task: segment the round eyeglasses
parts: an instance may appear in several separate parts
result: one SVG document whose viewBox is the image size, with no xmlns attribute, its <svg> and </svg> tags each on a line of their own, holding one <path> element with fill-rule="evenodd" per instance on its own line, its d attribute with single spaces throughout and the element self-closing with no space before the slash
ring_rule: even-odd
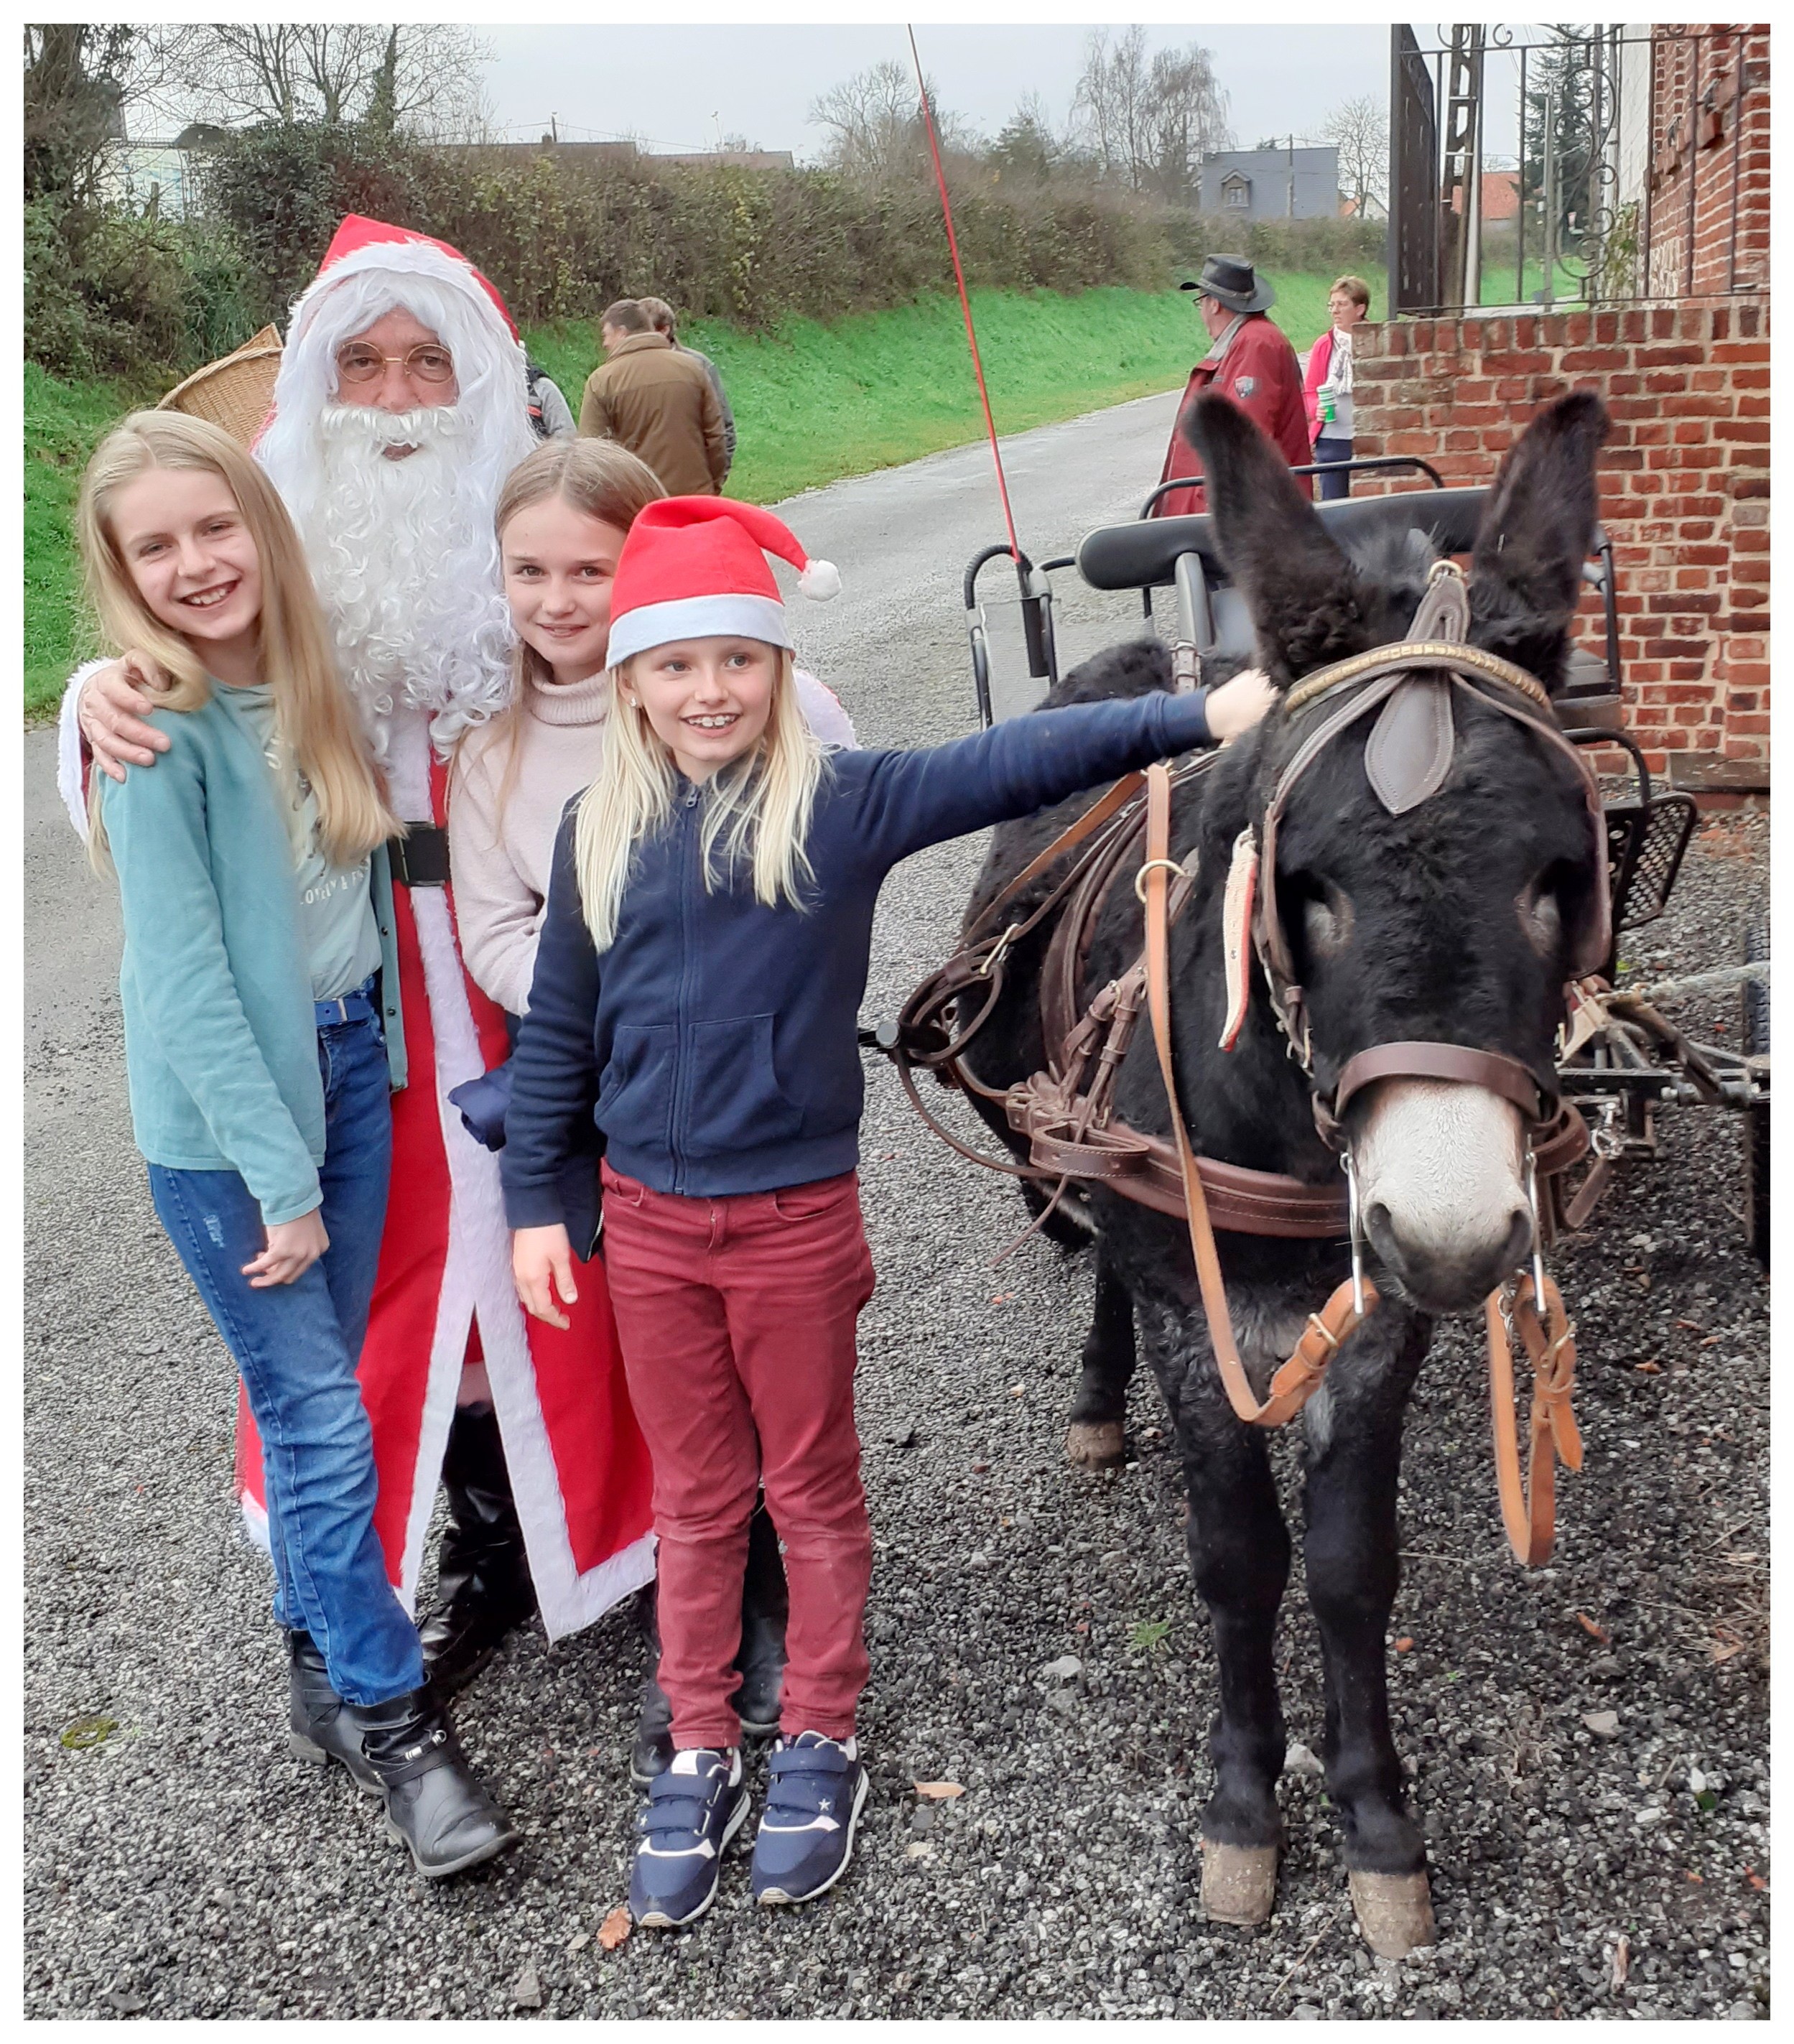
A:
<svg viewBox="0 0 1794 2044">
<path fill-rule="evenodd" d="M 350 385 L 369 385 L 380 378 L 389 364 L 397 363 L 418 383 L 439 386 L 451 380 L 455 372 L 451 352 L 439 344 L 424 344 L 414 347 L 403 355 L 389 355 L 367 342 L 350 342 L 338 350 L 336 359 L 340 381 Z"/>
</svg>

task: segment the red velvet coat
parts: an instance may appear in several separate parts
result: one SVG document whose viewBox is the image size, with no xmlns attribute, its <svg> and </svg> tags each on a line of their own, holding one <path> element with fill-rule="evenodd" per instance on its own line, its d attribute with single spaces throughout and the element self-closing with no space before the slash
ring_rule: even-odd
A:
<svg viewBox="0 0 1794 2044">
<path fill-rule="evenodd" d="M 1182 423 L 1191 401 L 1203 390 L 1212 387 L 1232 400 L 1259 425 L 1293 467 L 1313 459 L 1304 408 L 1301 374 L 1293 348 L 1282 331 L 1265 314 L 1248 316 L 1220 363 L 1201 362 L 1194 368 L 1185 391 L 1159 481 L 1201 474 L 1200 457 L 1183 433 Z M 1204 511 L 1204 494 L 1200 486 L 1169 493 L 1156 506 L 1153 516 L 1165 517 Z"/>
</svg>

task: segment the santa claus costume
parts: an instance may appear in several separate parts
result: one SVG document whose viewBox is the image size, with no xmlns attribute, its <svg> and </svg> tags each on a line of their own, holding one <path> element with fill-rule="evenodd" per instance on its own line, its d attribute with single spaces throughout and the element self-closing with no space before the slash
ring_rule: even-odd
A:
<svg viewBox="0 0 1794 2044">
<path fill-rule="evenodd" d="M 372 1424 L 380 1491 L 375 1522 L 397 1594 L 413 1610 L 437 1485 L 455 1433 L 465 1463 L 480 1460 L 477 1415 L 456 1419 L 464 1365 L 484 1360 L 500 1456 L 495 1482 L 450 1481 L 461 1563 L 478 1568 L 482 1540 L 503 1543 L 505 1524 L 465 1525 L 488 1511 L 505 1520 L 506 1469 L 528 1572 L 507 1594 L 534 1596 L 551 1639 L 576 1631 L 654 1577 L 648 1459 L 628 1403 L 600 1264 L 590 1266 L 575 1324 L 567 1331 L 526 1321 L 513 1288 L 497 1156 L 470 1135 L 448 1095 L 507 1055 L 504 1016 L 467 976 L 459 955 L 446 854 L 446 755 L 459 734 L 505 706 L 511 688 L 510 638 L 492 515 L 503 479 L 535 443 L 527 408 L 524 349 L 497 292 L 457 251 L 409 231 L 351 216 L 336 233 L 315 280 L 295 304 L 268 418 L 254 448 L 294 517 L 334 634 L 340 663 L 409 836 L 394 851 L 392 901 L 400 985 L 382 989 L 387 1030 L 401 1035 L 406 1082 L 393 1097 L 394 1158 L 388 1216 L 359 1380 Z M 432 331 L 451 354 L 457 392 L 451 402 L 398 414 L 336 401 L 337 350 L 398 307 Z M 266 1543 L 262 1456 L 244 1406 L 240 1408 L 237 1476 L 246 1519 Z M 76 703 L 86 670 L 64 698 L 61 779 L 79 828 L 86 820 Z"/>
</svg>

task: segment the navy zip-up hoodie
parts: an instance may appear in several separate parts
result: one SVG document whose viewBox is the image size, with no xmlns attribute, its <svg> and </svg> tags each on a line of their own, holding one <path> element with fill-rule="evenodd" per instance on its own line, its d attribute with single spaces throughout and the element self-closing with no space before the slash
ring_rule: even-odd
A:
<svg viewBox="0 0 1794 2044">
<path fill-rule="evenodd" d="M 1139 766 L 1209 742 L 1204 693 L 1147 697 L 1067 707 L 1011 719 L 978 736 L 928 750 L 840 751 L 825 761 L 806 844 L 814 874 L 804 909 L 759 904 L 746 872 L 707 889 L 701 863 L 702 790 L 680 778 L 671 821 L 639 847 L 611 947 L 599 958 L 582 912 L 573 851 L 577 797 L 559 827 L 529 1001 L 516 1052 L 501 1170 L 509 1219 L 514 1228 L 563 1221 L 560 1179 L 588 1112 L 602 1134 L 611 1167 L 662 1193 L 714 1197 L 765 1191 L 829 1178 L 855 1168 L 864 1085 L 856 1035 L 878 890 L 896 862 L 928 845 L 1049 806 Z"/>
</svg>

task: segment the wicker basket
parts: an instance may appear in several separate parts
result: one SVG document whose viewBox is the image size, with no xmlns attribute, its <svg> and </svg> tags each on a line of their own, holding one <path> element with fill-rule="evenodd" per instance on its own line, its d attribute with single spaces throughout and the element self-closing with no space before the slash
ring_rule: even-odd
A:
<svg viewBox="0 0 1794 2044">
<path fill-rule="evenodd" d="M 248 448 L 268 416 L 281 354 L 281 340 L 277 328 L 271 324 L 229 355 L 195 371 L 160 400 L 158 408 L 178 410 L 216 424 Z"/>
</svg>

